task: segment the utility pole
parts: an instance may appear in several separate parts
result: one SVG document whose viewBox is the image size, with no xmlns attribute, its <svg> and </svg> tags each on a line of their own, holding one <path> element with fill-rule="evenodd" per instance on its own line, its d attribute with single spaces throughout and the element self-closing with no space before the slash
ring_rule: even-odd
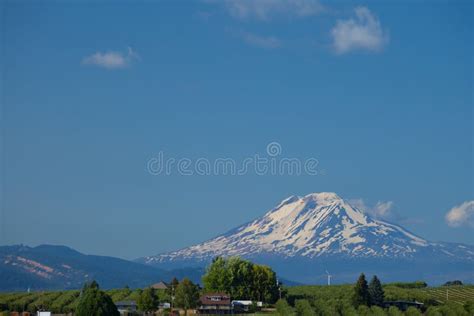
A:
<svg viewBox="0 0 474 316">
<path fill-rule="evenodd" d="M 277 278 L 277 284 L 279 293 L 279 297 L 280 301 L 282 299 L 282 295 L 281 284 L 278 280 Z"/>
<path fill-rule="evenodd" d="M 171 307 L 170 305 L 171 312 L 173 312 L 174 302 L 174 298 L 175 298 L 174 294 L 175 288 L 174 290 L 174 285 L 171 285 L 172 289 L 171 290 Z"/>
</svg>

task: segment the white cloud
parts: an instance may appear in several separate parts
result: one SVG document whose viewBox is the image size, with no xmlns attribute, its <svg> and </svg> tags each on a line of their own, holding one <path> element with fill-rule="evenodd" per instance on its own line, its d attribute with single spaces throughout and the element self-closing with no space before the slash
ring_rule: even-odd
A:
<svg viewBox="0 0 474 316">
<path fill-rule="evenodd" d="M 470 200 L 472 201 L 467 201 L 460 205 L 454 207 L 445 215 L 445 219 L 448 225 L 454 227 L 458 227 L 463 225 L 474 226 L 474 200 Z"/>
<path fill-rule="evenodd" d="M 277 38 L 273 36 L 261 36 L 251 33 L 242 33 L 241 35 L 243 40 L 247 43 L 253 46 L 254 46 L 267 49 L 272 49 L 277 48 L 281 46 L 281 41 Z"/>
<path fill-rule="evenodd" d="M 97 52 L 91 55 L 86 57 L 82 59 L 82 64 L 87 65 L 92 65 L 109 69 L 117 69 L 124 68 L 130 65 L 133 61 L 139 59 L 138 53 L 134 52 L 132 48 L 128 47 L 128 50 L 126 54 L 119 52 L 115 51 L 101 52 Z"/>
<path fill-rule="evenodd" d="M 249 19 L 251 18 L 261 20 L 269 20 L 277 16 L 298 17 L 303 17 L 315 15 L 324 10 L 324 9 L 319 0 L 223 0 L 221 1 L 211 0 L 209 2 L 222 4 L 232 17 L 240 19 Z"/>
<path fill-rule="evenodd" d="M 355 50 L 367 50 L 376 52 L 382 50 L 389 40 L 388 33 L 382 29 L 380 22 L 376 16 L 372 14 L 368 8 L 364 7 L 357 7 L 355 10 L 355 18 L 351 18 L 346 20 L 338 20 L 336 24 L 331 31 L 331 35 L 333 40 L 333 46 L 337 54 L 343 54 Z"/>
<path fill-rule="evenodd" d="M 394 214 L 392 213 L 393 201 L 379 201 L 373 206 L 367 205 L 363 199 L 353 199 L 348 201 L 349 203 L 362 211 L 367 214 L 377 219 L 387 219 L 392 218 Z"/>
</svg>

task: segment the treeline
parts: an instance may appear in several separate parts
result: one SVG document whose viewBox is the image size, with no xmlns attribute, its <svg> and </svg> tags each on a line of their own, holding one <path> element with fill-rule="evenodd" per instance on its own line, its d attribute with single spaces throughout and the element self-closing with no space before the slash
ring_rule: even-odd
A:
<svg viewBox="0 0 474 316">
<path fill-rule="evenodd" d="M 418 281 L 414 282 L 395 282 L 387 284 L 390 285 L 401 288 L 412 289 L 416 289 L 425 288 L 429 285 L 426 282 L 422 281 Z"/>
</svg>

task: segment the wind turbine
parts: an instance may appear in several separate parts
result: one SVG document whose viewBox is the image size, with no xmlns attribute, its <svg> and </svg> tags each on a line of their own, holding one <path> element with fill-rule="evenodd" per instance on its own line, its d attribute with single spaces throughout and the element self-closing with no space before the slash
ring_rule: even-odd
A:
<svg viewBox="0 0 474 316">
<path fill-rule="evenodd" d="M 331 284 L 331 279 L 332 275 L 330 275 L 330 274 L 326 269 L 327 279 L 327 285 L 330 286 Z"/>
</svg>

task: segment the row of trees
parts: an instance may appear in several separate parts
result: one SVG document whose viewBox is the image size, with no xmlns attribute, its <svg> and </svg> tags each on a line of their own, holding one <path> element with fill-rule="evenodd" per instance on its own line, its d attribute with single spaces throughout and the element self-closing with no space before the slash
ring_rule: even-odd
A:
<svg viewBox="0 0 474 316">
<path fill-rule="evenodd" d="M 375 274 L 368 285 L 364 273 L 361 273 L 354 288 L 353 301 L 353 306 L 358 307 L 361 305 L 370 306 L 374 305 L 377 306 L 382 307 L 384 302 L 384 291 L 382 285 L 380 281 Z"/>
<path fill-rule="evenodd" d="M 220 257 L 216 257 L 207 269 L 206 273 L 202 279 L 205 291 L 210 292 L 224 292 L 228 294 L 234 299 L 245 299 L 257 301 L 264 301 L 270 303 L 274 303 L 278 299 L 279 293 L 279 286 L 275 273 L 270 267 L 256 264 L 238 257 L 231 257 L 227 259 Z"/>
<path fill-rule="evenodd" d="M 345 316 L 430 316 L 470 316 L 474 315 L 474 304 L 473 302 L 462 305 L 458 303 L 452 303 L 436 306 L 431 306 L 423 313 L 418 309 L 414 307 L 410 307 L 404 312 L 393 306 L 386 309 L 374 305 L 370 307 L 361 304 L 358 309 L 342 300 L 326 301 L 301 299 L 295 301 L 294 307 L 290 306 L 285 300 L 279 300 L 276 305 L 278 315 L 283 316 L 332 316 L 336 315 Z"/>
</svg>

